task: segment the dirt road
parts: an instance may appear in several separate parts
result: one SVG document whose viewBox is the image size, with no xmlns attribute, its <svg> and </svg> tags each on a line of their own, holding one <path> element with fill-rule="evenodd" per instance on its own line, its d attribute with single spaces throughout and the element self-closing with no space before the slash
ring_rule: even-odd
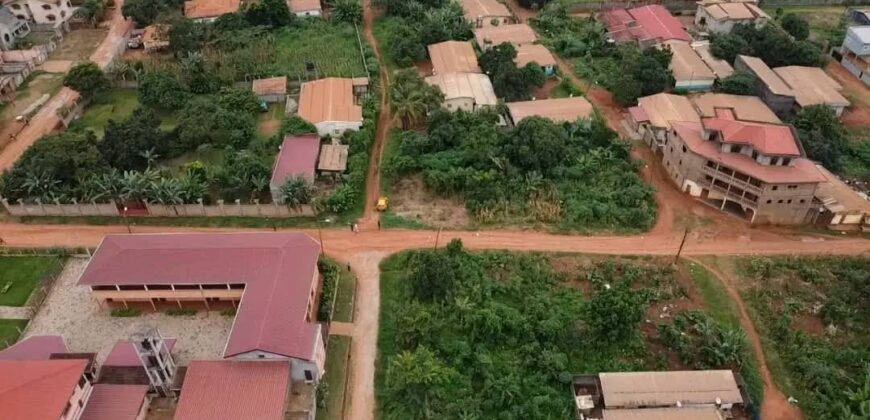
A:
<svg viewBox="0 0 870 420">
<path fill-rule="evenodd" d="M 373 33 L 374 20 L 376 16 L 370 0 L 365 0 L 364 7 L 364 35 L 373 49 L 375 56 L 380 64 L 380 91 L 381 95 L 379 120 L 378 120 L 375 140 L 372 149 L 372 153 L 366 185 L 366 202 L 364 215 L 360 222 L 360 227 L 365 230 L 376 229 L 380 214 L 375 207 L 380 194 L 380 173 L 382 154 L 393 122 L 393 118 L 389 103 L 390 75 L 388 68 L 383 62 L 378 42 Z"/>
<path fill-rule="evenodd" d="M 831 62 L 825 69 L 827 73 L 841 85 L 844 87 L 843 92 L 849 92 L 852 103 L 848 109 L 843 114 L 842 119 L 844 124 L 851 127 L 866 127 L 870 126 L 870 89 L 862 82 L 849 72 L 839 63 L 835 62 Z"/>
<path fill-rule="evenodd" d="M 63 107 L 71 106 L 76 103 L 79 97 L 78 93 L 71 89 L 64 87 L 47 102 L 36 114 L 31 120 L 29 124 L 18 131 L 15 139 L 6 145 L 0 152 L 0 172 L 12 167 L 24 152 L 36 141 L 43 136 L 51 132 L 60 125 L 61 121 L 56 112 Z M 123 19 L 120 12 L 124 0 L 116 0 L 114 9 L 110 10 L 110 29 L 106 36 L 90 58 L 90 60 L 105 68 L 114 57 L 116 52 L 123 48 L 124 36 L 132 26 L 132 22 Z M 4 135 L 9 135 L 4 130 Z"/>
<path fill-rule="evenodd" d="M 789 403 L 787 397 L 778 388 L 774 382 L 767 366 L 765 354 L 761 339 L 750 317 L 733 279 L 721 271 L 699 260 L 689 258 L 694 262 L 702 266 L 717 277 L 720 282 L 724 285 L 731 300 L 736 303 L 740 317 L 741 325 L 748 337 L 759 362 L 759 367 L 765 386 L 765 393 L 761 408 L 761 417 L 766 420 L 802 420 L 803 416 L 799 408 Z"/>
</svg>

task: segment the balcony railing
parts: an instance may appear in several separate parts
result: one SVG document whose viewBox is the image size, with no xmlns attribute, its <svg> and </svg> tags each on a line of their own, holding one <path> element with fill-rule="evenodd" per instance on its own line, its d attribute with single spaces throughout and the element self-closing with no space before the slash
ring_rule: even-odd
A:
<svg viewBox="0 0 870 420">
<path fill-rule="evenodd" d="M 718 179 L 749 192 L 759 195 L 763 192 L 762 188 L 745 181 L 740 180 L 732 175 L 729 175 L 714 168 L 705 165 L 703 168 L 704 173 Z"/>
</svg>

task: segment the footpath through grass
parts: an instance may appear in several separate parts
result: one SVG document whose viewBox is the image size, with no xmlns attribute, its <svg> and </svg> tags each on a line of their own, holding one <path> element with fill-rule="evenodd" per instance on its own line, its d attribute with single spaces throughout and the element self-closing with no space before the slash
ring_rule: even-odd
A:
<svg viewBox="0 0 870 420">
<path fill-rule="evenodd" d="M 11 319 L 0 319 L 0 350 L 4 349 L 9 346 L 17 342 L 20 335 L 19 331 L 23 331 L 28 323 L 28 320 Z"/>
<path fill-rule="evenodd" d="M 317 420 L 341 420 L 343 417 L 343 411 L 345 395 L 344 392 L 346 386 L 348 374 L 348 359 L 351 342 L 351 337 L 331 335 L 328 340 L 327 349 L 326 370 L 320 384 L 319 393 L 327 389 L 323 407 L 318 409 L 316 417 Z"/>
<path fill-rule="evenodd" d="M 21 306 L 25 305 L 33 291 L 40 286 L 43 280 L 50 275 L 58 273 L 62 267 L 61 259 L 54 257 L 20 257 L 9 256 L 0 258 L 0 306 Z"/>
</svg>

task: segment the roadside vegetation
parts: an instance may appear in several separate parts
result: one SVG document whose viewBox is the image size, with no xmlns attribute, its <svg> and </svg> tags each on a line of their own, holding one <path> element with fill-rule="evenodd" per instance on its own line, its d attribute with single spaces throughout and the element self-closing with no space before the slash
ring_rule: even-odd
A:
<svg viewBox="0 0 870 420">
<path fill-rule="evenodd" d="M 793 65 L 822 67 L 825 61 L 821 46 L 805 38 L 801 39 L 796 37 L 777 25 L 765 25 L 759 28 L 748 24 L 737 24 L 730 33 L 714 37 L 711 43 L 711 54 L 732 64 L 737 55 L 748 55 L 758 57 L 770 67 L 775 67 Z M 796 32 L 800 29 L 792 27 L 788 27 Z M 792 25 L 800 25 L 796 23 Z"/>
<path fill-rule="evenodd" d="M 638 97 L 649 95 L 667 90 L 674 86 L 673 74 L 669 68 L 671 57 L 670 49 L 649 48 L 642 51 L 637 45 L 630 43 L 616 46 L 609 42 L 605 26 L 591 19 L 579 19 L 571 16 L 565 6 L 559 3 L 552 3 L 545 7 L 531 23 L 542 37 L 542 43 L 560 56 L 574 61 L 575 71 L 581 76 L 610 90 L 618 103 L 625 106 L 634 104 Z"/>
<path fill-rule="evenodd" d="M 645 184 L 637 173 L 636 163 L 630 157 L 628 144 L 623 142 L 599 119 L 560 125 L 541 118 L 526 118 L 513 128 L 507 129 L 497 126 L 498 117 L 494 112 L 452 113 L 438 109 L 430 115 L 427 132 L 403 132 L 398 152 L 389 154 L 383 170 L 388 178 L 420 173 L 427 188 L 441 196 L 462 196 L 470 213 L 481 223 L 506 223 L 545 224 L 564 230 L 579 231 L 609 229 L 618 230 L 647 230 L 655 222 L 656 214 L 652 188 Z"/>
<path fill-rule="evenodd" d="M 1 350 L 16 343 L 20 335 L 20 332 L 24 330 L 28 324 L 28 320 L 10 319 L 0 319 L 0 350 Z"/>
<path fill-rule="evenodd" d="M 808 418 L 865 419 L 870 405 L 870 259 L 863 257 L 754 257 L 737 260 L 737 271 L 740 277 L 743 298 L 749 304 L 754 321 L 765 343 L 768 361 L 775 379 L 784 392 L 795 397 Z"/>
<path fill-rule="evenodd" d="M 57 257 L 38 256 L 30 257 L 22 256 L 18 257 L 12 256 L 0 257 L 0 306 L 24 306 L 27 302 L 34 290 L 40 287 L 43 281 L 50 276 L 55 275 L 62 269 L 62 259 Z"/>
<path fill-rule="evenodd" d="M 351 337 L 331 335 L 328 339 L 326 353 L 326 370 L 317 389 L 317 403 L 318 407 L 316 420 L 340 420 L 344 418 L 343 411 L 345 404 L 345 389 L 348 378 L 348 361 L 351 343 Z"/>
<path fill-rule="evenodd" d="M 470 253 L 456 240 L 439 250 L 405 251 L 382 262 L 379 366 L 375 381 L 380 418 L 480 418 L 525 419 L 570 418 L 574 408 L 568 388 L 572 374 L 611 371 L 666 370 L 706 367 L 740 369 L 752 358 L 741 333 L 706 314 L 694 281 L 664 260 L 648 258 L 595 258 L 579 255 L 494 252 Z M 669 348 L 670 331 L 687 338 L 677 348 Z M 710 327 L 702 332 L 697 323 Z M 679 351 L 686 355 L 684 364 Z"/>
</svg>

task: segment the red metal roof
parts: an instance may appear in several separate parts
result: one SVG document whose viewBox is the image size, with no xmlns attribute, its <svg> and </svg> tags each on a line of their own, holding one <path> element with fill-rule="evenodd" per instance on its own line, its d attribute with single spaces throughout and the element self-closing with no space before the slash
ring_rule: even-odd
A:
<svg viewBox="0 0 870 420">
<path fill-rule="evenodd" d="M 671 125 L 678 135 L 692 151 L 708 159 L 719 163 L 768 183 L 812 183 L 825 181 L 825 179 L 812 162 L 802 157 L 794 158 L 791 166 L 783 166 L 761 165 L 749 156 L 739 153 L 726 153 L 721 151 L 716 142 L 703 140 L 702 135 L 703 125 L 693 122 L 679 122 L 673 121 Z"/>
<path fill-rule="evenodd" d="M 649 122 L 649 117 L 646 111 L 643 107 L 639 106 L 629 107 L 628 111 L 631 117 L 637 122 Z"/>
<path fill-rule="evenodd" d="M 722 135 L 722 142 L 736 144 L 747 144 L 762 153 L 776 155 L 801 156 L 800 150 L 790 127 L 784 125 L 762 124 L 739 121 L 728 118 L 703 118 L 703 125 L 706 129 L 719 131 Z"/>
<path fill-rule="evenodd" d="M 256 350 L 312 361 L 319 325 L 305 320 L 310 290 L 315 277 L 320 249 L 318 243 L 305 234 L 293 233 L 180 233 L 165 234 L 107 235 L 89 263 L 78 284 L 85 285 L 202 284 L 219 284 L 242 283 L 247 284 L 223 356 L 229 357 Z"/>
<path fill-rule="evenodd" d="M 0 417 L 5 420 L 57 420 L 62 414 L 88 364 L 88 360 L 52 360 L 0 361 Z"/>
<path fill-rule="evenodd" d="M 84 410 L 79 420 L 136 420 L 142 408 L 149 386 L 144 385 L 95 384 Z"/>
<path fill-rule="evenodd" d="M 271 181 L 272 185 L 279 186 L 292 176 L 302 175 L 307 181 L 314 182 L 316 164 L 320 148 L 320 137 L 316 134 L 307 134 L 300 136 L 287 136 L 285 137 L 275 163 Z"/>
<path fill-rule="evenodd" d="M 11 346 L 0 352 L 0 360 L 48 360 L 53 353 L 67 353 L 68 350 L 62 337 L 58 336 L 31 336 Z"/>
<path fill-rule="evenodd" d="M 691 37 L 680 22 L 664 7 L 660 5 L 650 5 L 628 9 L 616 9 L 603 12 L 597 18 L 607 27 L 611 37 L 618 42 L 625 42 L 635 40 L 641 41 L 654 39 L 659 41 L 676 40 L 691 42 Z"/>
<path fill-rule="evenodd" d="M 105 366 L 137 366 L 143 366 L 133 345 L 130 341 L 121 340 L 121 341 L 116 342 L 103 364 Z M 177 339 L 166 339 L 165 342 L 169 351 L 172 351 L 176 343 Z"/>
<path fill-rule="evenodd" d="M 194 361 L 189 364 L 175 415 L 174 420 L 229 420 L 246 419 L 269 420 L 283 420 L 290 381 L 290 364 L 285 361 Z"/>
</svg>

